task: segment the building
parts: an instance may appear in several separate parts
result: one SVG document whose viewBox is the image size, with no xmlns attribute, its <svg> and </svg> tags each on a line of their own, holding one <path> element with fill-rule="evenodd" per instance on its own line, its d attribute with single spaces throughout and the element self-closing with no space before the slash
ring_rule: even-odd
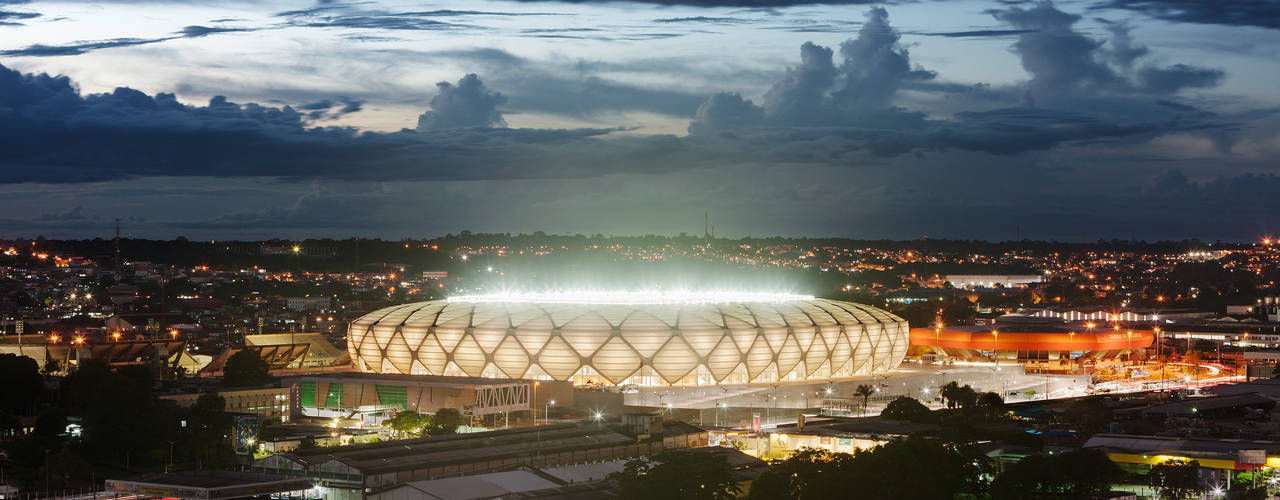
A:
<svg viewBox="0 0 1280 500">
<path fill-rule="evenodd" d="M 387 491 L 401 484 L 514 470 L 521 468 L 541 468 L 622 460 L 656 454 L 665 449 L 698 447 L 707 445 L 707 433 L 699 428 L 676 422 L 666 422 L 663 434 L 642 439 L 594 424 L 559 424 L 475 433 L 302 450 L 255 460 L 251 468 L 258 472 L 314 479 L 323 498 L 337 500 L 371 498 L 373 493 Z"/>
<path fill-rule="evenodd" d="M 323 296 L 312 297 L 309 296 L 305 297 L 286 297 L 286 307 L 291 310 L 296 311 L 311 311 L 329 308 L 331 305 L 331 297 Z"/>
<path fill-rule="evenodd" d="M 348 332 L 348 349 L 356 368 L 364 372 L 451 375 L 572 381 L 575 385 L 664 386 L 698 386 L 830 379 L 890 371 L 899 365 L 908 348 L 908 322 L 892 314 L 866 305 L 794 295 L 739 294 L 735 295 L 571 294 L 460 297 L 388 307 L 354 320 Z"/>
<path fill-rule="evenodd" d="M 385 416 L 404 409 L 431 414 L 443 408 L 457 409 L 469 416 L 493 415 L 544 408 L 554 401 L 560 406 L 570 406 L 573 401 L 573 389 L 567 382 L 463 377 L 400 375 L 385 375 L 369 373 L 339 373 L 284 378 L 282 383 L 289 391 L 290 414 L 296 417 L 313 417 L 359 419 L 367 426 L 378 425 Z"/>
<path fill-rule="evenodd" d="M 1042 275 L 968 275 L 950 274 L 945 276 L 945 281 L 950 282 L 953 287 L 970 289 L 977 288 L 992 288 L 999 286 L 1006 288 L 1024 287 L 1028 285 L 1042 282 Z"/>
<path fill-rule="evenodd" d="M 219 389 L 208 391 L 223 397 L 225 401 L 225 411 L 236 413 L 250 413 L 260 415 L 269 420 L 278 420 L 287 421 L 289 414 L 289 399 L 290 389 L 286 387 L 272 387 L 270 388 L 231 388 Z M 182 394 L 169 394 L 157 396 L 160 400 L 171 401 L 181 408 L 189 408 L 195 405 L 202 393 L 184 393 Z"/>
<path fill-rule="evenodd" d="M 994 325 L 974 326 L 950 326 L 911 329 L 910 345 L 922 347 L 944 356 L 967 360 L 982 359 L 1015 360 L 1022 362 L 1042 362 L 1081 358 L 1101 359 L 1117 357 L 1121 354 L 1153 346 L 1154 332 L 1148 329 L 1118 329 L 1108 325 L 1089 327 L 1085 325 L 1073 325 L 1057 321 L 1025 322 L 998 322 Z"/>
<path fill-rule="evenodd" d="M 311 498 L 313 482 L 306 478 L 276 476 L 244 472 L 209 470 L 174 474 L 153 474 L 131 479 L 109 479 L 105 481 L 105 491 L 114 493 L 118 498 L 121 494 L 138 498 L 184 498 L 213 500 L 272 496 L 287 497 L 300 496 L 304 498 Z"/>
</svg>

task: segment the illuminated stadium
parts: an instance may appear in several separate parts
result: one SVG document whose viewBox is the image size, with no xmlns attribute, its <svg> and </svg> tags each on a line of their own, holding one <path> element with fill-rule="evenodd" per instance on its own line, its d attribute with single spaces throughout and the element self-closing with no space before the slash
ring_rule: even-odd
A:
<svg viewBox="0 0 1280 500">
<path fill-rule="evenodd" d="M 837 378 L 890 371 L 900 364 L 908 348 L 908 325 L 902 318 L 866 305 L 795 295 L 765 294 L 680 294 L 607 293 L 468 296 L 387 307 L 354 320 L 348 332 L 348 350 L 356 366 L 364 372 L 568 380 L 577 385 L 696 386 Z"/>
<path fill-rule="evenodd" d="M 1007 323 L 991 326 L 964 326 L 912 329 L 910 343 L 952 358 L 972 360 L 984 359 L 1015 360 L 1022 362 L 1039 362 L 1081 358 L 1103 359 L 1117 357 L 1126 352 L 1150 347 L 1154 341 L 1153 331 L 1146 329 L 1122 329 L 1109 326 L 1099 327 L 1081 325 L 1055 324 L 1046 322 L 1041 324 Z"/>
</svg>

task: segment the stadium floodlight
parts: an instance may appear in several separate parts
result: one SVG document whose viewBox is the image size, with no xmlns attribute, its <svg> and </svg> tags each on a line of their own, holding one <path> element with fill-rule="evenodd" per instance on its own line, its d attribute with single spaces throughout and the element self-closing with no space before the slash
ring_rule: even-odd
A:
<svg viewBox="0 0 1280 500">
<path fill-rule="evenodd" d="M 813 300 L 814 296 L 781 293 L 739 292 L 651 292 L 601 291 L 595 292 L 510 293 L 469 295 L 449 297 L 448 302 L 477 303 L 501 303 L 508 302 L 562 304 L 608 304 L 631 305 L 668 304 L 755 303 L 778 303 Z"/>
</svg>

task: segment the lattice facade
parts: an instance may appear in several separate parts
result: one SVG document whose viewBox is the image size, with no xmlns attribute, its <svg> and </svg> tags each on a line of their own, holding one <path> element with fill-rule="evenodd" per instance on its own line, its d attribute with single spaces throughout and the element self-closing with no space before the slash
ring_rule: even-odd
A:
<svg viewBox="0 0 1280 500">
<path fill-rule="evenodd" d="M 848 302 L 814 299 L 772 303 L 610 304 L 493 302 L 485 303 L 434 301 L 400 305 L 377 310 L 354 321 L 348 332 L 348 351 L 357 367 L 364 372 L 571 380 L 575 383 L 643 386 L 728 384 L 835 378 L 892 370 L 901 362 L 909 344 L 907 321 L 880 309 Z"/>
</svg>

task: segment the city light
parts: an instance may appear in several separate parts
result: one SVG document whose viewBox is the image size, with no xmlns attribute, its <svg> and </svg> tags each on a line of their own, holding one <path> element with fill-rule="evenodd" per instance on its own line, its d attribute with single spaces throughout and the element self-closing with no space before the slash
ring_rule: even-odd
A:
<svg viewBox="0 0 1280 500">
<path fill-rule="evenodd" d="M 766 303 L 778 303 L 813 300 L 814 296 L 778 293 L 732 292 L 645 292 L 607 291 L 595 292 L 580 292 L 532 293 L 509 293 L 454 296 L 446 299 L 450 302 L 471 303 L 504 303 L 509 302 L 559 304 L 609 304 L 632 305 L 665 304 L 698 304 L 743 302 Z"/>
</svg>

